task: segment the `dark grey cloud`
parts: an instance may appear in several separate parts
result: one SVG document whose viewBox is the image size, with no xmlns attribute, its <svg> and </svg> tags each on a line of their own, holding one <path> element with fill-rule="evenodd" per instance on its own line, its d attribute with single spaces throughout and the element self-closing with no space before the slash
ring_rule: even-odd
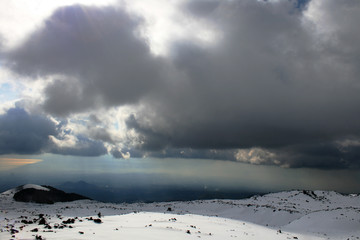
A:
<svg viewBox="0 0 360 240">
<path fill-rule="evenodd" d="M 215 0 L 213 1 L 209 0 L 211 1 L 191 1 L 185 2 L 185 10 L 189 12 L 194 15 L 201 16 L 206 16 L 213 13 L 219 6 L 220 4 L 220 2 Z"/>
<path fill-rule="evenodd" d="M 342 151 L 340 146 L 333 142 L 322 142 L 317 144 L 305 144 L 298 146 L 292 146 L 284 150 L 288 151 L 280 160 L 284 163 L 289 165 L 289 167 L 298 167 L 321 168 L 359 168 L 360 166 L 359 155 L 360 157 L 360 148 L 354 146 L 350 148 L 348 152 Z"/>
<path fill-rule="evenodd" d="M 89 126 L 87 129 L 87 132 L 89 136 L 93 139 L 100 140 L 98 141 L 105 142 L 113 144 L 115 143 L 113 139 L 112 138 L 111 134 L 109 132 L 106 128 L 97 127 L 93 127 Z"/>
<path fill-rule="evenodd" d="M 106 7 L 101 8 L 76 5 L 61 8 L 57 10 L 44 22 L 43 26 L 30 35 L 22 45 L 6 53 L 7 66 L 17 73 L 35 78 L 58 75 L 55 81 L 46 87 L 45 92 L 46 100 L 44 104 L 45 110 L 51 113 L 64 116 L 70 113 L 81 112 L 95 107 L 119 105 L 136 102 L 149 91 L 161 83 L 159 74 L 161 61 L 152 56 L 145 40 L 140 38 L 136 32 L 141 19 L 128 14 L 122 9 Z"/>
<path fill-rule="evenodd" d="M 75 134 L 70 131 L 65 130 L 63 135 L 60 128 L 66 123 L 62 122 L 56 124 L 45 116 L 37 114 L 32 114 L 19 107 L 15 108 L 12 108 L 2 115 L 0 115 L 0 155 L 5 154 L 29 154 L 52 153 L 66 155 L 89 156 L 98 156 L 106 154 L 107 150 L 102 141 L 94 140 L 88 137 L 79 135 L 75 136 L 77 140 L 76 145 L 63 147 L 57 145 L 51 140 L 50 136 L 60 141 L 64 140 L 64 136 L 71 134 Z"/>
<path fill-rule="evenodd" d="M 35 154 L 40 153 L 49 146 L 49 135 L 56 135 L 57 132 L 55 124 L 45 117 L 31 114 L 20 108 L 13 108 L 8 110 L 4 115 L 0 115 L 0 154 Z"/>
<path fill-rule="evenodd" d="M 190 14 L 200 17 L 217 28 L 221 39 L 214 47 L 192 42 L 179 42 L 174 44 L 171 55 L 176 67 L 186 75 L 178 88 L 148 99 L 147 107 L 129 117 L 127 123 L 129 128 L 134 129 L 139 133 L 141 141 L 140 148 L 151 151 L 163 149 L 194 149 L 200 151 L 214 149 L 227 150 L 234 153 L 238 149 L 248 149 L 257 148 L 276 153 L 261 160 L 261 164 L 272 164 L 293 167 L 313 167 L 324 168 L 347 167 L 359 167 L 359 159 L 355 147 L 346 153 L 340 151 L 334 143 L 339 139 L 360 135 L 358 103 L 360 99 L 359 76 L 358 45 L 347 40 L 358 38 L 357 24 L 359 15 L 352 14 L 360 10 L 360 3 L 355 1 L 350 4 L 331 1 L 324 3 L 314 1 L 307 3 L 307 9 L 323 11 L 330 24 L 323 22 L 311 23 L 305 9 L 300 9 L 297 1 L 260 2 L 249 1 L 218 1 L 217 5 L 212 2 L 205 8 L 206 2 L 187 5 Z M 212 9 L 205 14 L 196 10 L 199 6 L 204 9 Z M 349 11 L 349 19 L 340 17 Z"/>
<path fill-rule="evenodd" d="M 112 149 L 111 152 L 110 152 L 113 157 L 119 159 L 123 159 L 123 157 L 124 159 L 123 154 L 120 150 L 116 149 Z"/>
<path fill-rule="evenodd" d="M 308 5 L 308 3 L 312 0 L 297 0 L 295 3 L 297 7 L 301 9 L 305 9 Z"/>
</svg>

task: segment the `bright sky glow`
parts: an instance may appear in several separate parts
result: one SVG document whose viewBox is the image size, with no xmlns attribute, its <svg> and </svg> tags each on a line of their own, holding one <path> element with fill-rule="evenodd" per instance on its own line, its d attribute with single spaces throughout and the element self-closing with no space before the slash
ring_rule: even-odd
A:
<svg viewBox="0 0 360 240">
<path fill-rule="evenodd" d="M 31 159 L 13 158 L 0 158 L 0 171 L 8 170 L 21 166 L 30 164 L 34 164 L 43 161 L 40 159 Z"/>
<path fill-rule="evenodd" d="M 0 9 L 0 33 L 3 37 L 5 42 L 4 45 L 8 47 L 13 47 L 20 43 L 28 34 L 41 25 L 42 21 L 50 15 L 58 7 L 76 4 L 96 5 L 101 6 L 108 5 L 115 2 L 115 0 L 63 0 L 59 1 L 37 0 L 30 1 L 24 0 L 8 0 L 1 3 L 3 5 Z"/>
<path fill-rule="evenodd" d="M 145 19 L 146 23 L 140 31 L 143 36 L 148 39 L 152 53 L 159 55 L 166 55 L 170 42 L 175 39 L 186 39 L 190 38 L 207 44 L 213 43 L 216 39 L 215 31 L 209 26 L 204 27 L 199 21 L 194 21 L 179 10 L 179 6 L 185 0 L 154 0 L 149 5 L 149 1 L 137 0 L 128 0 L 121 2 L 114 0 L 65 0 L 57 1 L 37 0 L 31 1 L 17 0 L 7 1 L 0 10 L 0 33 L 4 38 L 4 45 L 11 48 L 16 46 L 31 32 L 41 25 L 42 21 L 51 15 L 56 8 L 76 4 L 102 6 L 119 4 L 125 6 L 129 11 L 141 16 Z"/>
<path fill-rule="evenodd" d="M 137 0 L 129 0 L 127 3 L 129 10 L 144 17 L 146 21 L 146 23 L 141 32 L 149 41 L 150 47 L 153 53 L 157 55 L 166 55 L 168 52 L 170 43 L 175 40 L 193 40 L 202 42 L 204 44 L 209 44 L 213 43 L 217 40 L 215 31 L 212 27 L 208 25 L 205 27 L 199 21 L 195 21 L 178 8 L 186 1 L 182 0 L 157 0 L 153 1 L 149 5 L 149 1 Z"/>
</svg>

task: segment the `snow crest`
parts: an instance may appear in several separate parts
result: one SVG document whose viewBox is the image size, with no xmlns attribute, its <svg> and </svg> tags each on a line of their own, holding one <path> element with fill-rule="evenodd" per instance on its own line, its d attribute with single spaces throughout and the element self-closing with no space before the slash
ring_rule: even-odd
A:
<svg viewBox="0 0 360 240">
<path fill-rule="evenodd" d="M 33 189 L 46 191 L 50 191 L 51 190 L 47 188 L 39 185 L 33 184 L 26 184 L 22 186 L 22 189 L 29 189 L 29 188 Z"/>
</svg>

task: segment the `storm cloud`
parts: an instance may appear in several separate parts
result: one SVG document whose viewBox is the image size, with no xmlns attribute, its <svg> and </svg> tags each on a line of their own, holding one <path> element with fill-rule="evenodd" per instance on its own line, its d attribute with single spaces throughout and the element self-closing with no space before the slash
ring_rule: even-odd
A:
<svg viewBox="0 0 360 240">
<path fill-rule="evenodd" d="M 360 132 L 358 104 L 360 100 L 358 46 L 355 41 L 351 42 L 345 41 L 349 39 L 358 39 L 357 23 L 360 4 L 354 1 L 350 4 L 333 1 L 311 1 L 305 10 L 298 8 L 295 1 L 262 2 L 258 1 L 219 1 L 217 5 L 213 1 L 197 3 L 203 9 L 208 9 L 207 14 L 197 11 L 193 1 L 189 13 L 216 26 L 221 36 L 220 42 L 210 47 L 191 42 L 179 42 L 174 45 L 172 57 L 177 68 L 186 73 L 182 83 L 183 87 L 148 100 L 148 107 L 128 118 L 128 126 L 136 130 L 142 137 L 142 146 L 149 150 L 165 148 L 220 149 L 247 149 L 258 148 L 278 154 L 267 154 L 260 163 L 297 167 L 339 167 L 358 166 L 357 150 L 353 148 L 354 155 L 340 151 L 334 141 L 354 136 L 358 137 Z M 345 22 L 340 16 L 349 14 Z M 317 14 L 324 18 L 317 19 Z M 328 22 L 322 22 L 325 17 Z"/>
<path fill-rule="evenodd" d="M 53 82 L 46 87 L 45 92 L 46 99 L 44 103 L 44 108 L 47 112 L 61 116 L 65 116 L 71 113 L 85 111 L 91 108 L 102 106 L 112 106 L 130 103 L 135 103 L 145 94 L 160 83 L 159 71 L 161 70 L 160 61 L 151 55 L 145 40 L 140 38 L 137 33 L 137 27 L 142 19 L 127 14 L 123 9 L 106 7 L 101 8 L 77 5 L 59 8 L 45 21 L 41 27 L 29 36 L 21 46 L 5 53 L 8 67 L 19 74 L 36 78 L 54 77 Z"/>
<path fill-rule="evenodd" d="M 32 154 L 51 153 L 65 155 L 88 156 L 98 156 L 106 154 L 107 150 L 102 141 L 94 140 L 90 138 L 64 131 L 61 128 L 61 124 L 56 123 L 47 117 L 39 114 L 30 114 L 22 108 L 16 107 L 17 108 L 12 108 L 2 115 L 0 115 L 0 154 Z M 71 144 L 69 144 L 69 135 L 71 138 Z"/>
<path fill-rule="evenodd" d="M 56 135 L 57 132 L 55 124 L 48 119 L 41 116 L 28 114 L 24 109 L 18 108 L 13 108 L 8 110 L 4 115 L 0 115 L 0 154 L 34 154 L 41 153 L 49 144 L 49 135 Z"/>
<path fill-rule="evenodd" d="M 64 117 L 101 108 L 132 106 L 124 121 L 127 133 L 123 138 L 117 137 L 117 133 L 104 129 L 88 129 L 89 141 L 79 141 L 103 154 L 107 152 L 102 144 L 109 144 L 109 153 L 118 158 L 134 156 L 215 158 L 258 164 L 268 164 L 287 167 L 340 168 L 360 168 L 360 113 L 358 105 L 360 101 L 360 34 L 358 30 L 360 2 L 355 0 L 345 1 L 329 0 L 293 1 L 221 1 L 187 1 L 181 8 L 190 23 L 196 21 L 214 31 L 214 41 L 208 44 L 198 41 L 179 39 L 173 40 L 168 55 L 159 57 L 152 54 L 145 38 L 140 36 L 138 31 L 145 21 L 119 8 L 74 6 L 59 8 L 49 19 L 20 46 L 5 53 L 5 64 L 16 73 L 34 78 L 53 78 L 44 90 L 45 99 L 41 106 L 48 113 Z M 64 148 L 65 154 L 78 154 Z"/>
</svg>

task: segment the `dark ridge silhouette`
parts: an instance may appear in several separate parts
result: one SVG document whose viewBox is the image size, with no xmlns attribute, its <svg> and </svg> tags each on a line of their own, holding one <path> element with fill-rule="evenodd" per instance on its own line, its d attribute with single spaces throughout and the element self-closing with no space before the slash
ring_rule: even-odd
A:
<svg viewBox="0 0 360 240">
<path fill-rule="evenodd" d="M 13 197 L 15 201 L 24 202 L 31 202 L 45 204 L 52 204 L 58 202 L 67 202 L 79 200 L 90 199 L 90 198 L 78 194 L 72 193 L 66 193 L 63 191 L 57 189 L 50 186 L 42 186 L 49 189 L 49 191 L 41 190 L 36 189 L 32 188 L 23 189 L 15 193 Z"/>
<path fill-rule="evenodd" d="M 103 187 L 83 181 L 76 182 L 66 182 L 56 186 L 57 188 L 67 192 L 75 192 L 101 202 L 124 203 L 131 203 L 142 202 L 146 203 L 157 202 L 184 201 L 214 199 L 241 199 L 248 198 L 256 194 L 264 194 L 257 191 L 253 191 L 245 189 L 228 190 L 226 189 L 219 190 L 211 189 L 204 189 L 203 187 L 191 186 L 176 186 L 172 185 L 168 186 L 153 185 L 145 186 L 117 187 Z"/>
</svg>

